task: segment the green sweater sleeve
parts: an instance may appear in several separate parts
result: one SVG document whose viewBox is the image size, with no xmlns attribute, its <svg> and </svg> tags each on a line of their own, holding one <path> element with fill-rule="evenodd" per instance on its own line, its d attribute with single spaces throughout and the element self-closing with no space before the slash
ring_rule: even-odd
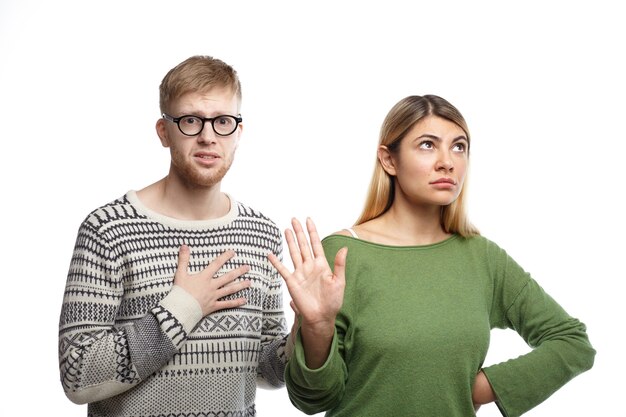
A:
<svg viewBox="0 0 626 417">
<path fill-rule="evenodd" d="M 483 369 L 497 397 L 497 405 L 504 416 L 511 417 L 519 416 L 542 402 L 572 378 L 589 369 L 593 364 L 595 353 L 587 337 L 585 325 L 578 320 L 568 315 L 560 305 L 553 299 L 518 265 L 505 252 L 499 249 L 489 257 L 492 262 L 495 282 L 493 304 L 491 315 L 492 327 L 508 328 L 515 329 L 532 349 L 529 353 L 505 362 L 487 367 Z"/>
<path fill-rule="evenodd" d="M 285 377 L 290 400 L 298 409 L 308 414 L 313 414 L 328 410 L 337 405 L 343 396 L 347 374 L 347 369 L 338 349 L 338 340 L 337 331 L 335 331 L 329 356 L 324 365 L 317 369 L 311 369 L 306 366 L 305 357 L 300 334 L 298 333 L 293 355 L 287 366 Z"/>
</svg>

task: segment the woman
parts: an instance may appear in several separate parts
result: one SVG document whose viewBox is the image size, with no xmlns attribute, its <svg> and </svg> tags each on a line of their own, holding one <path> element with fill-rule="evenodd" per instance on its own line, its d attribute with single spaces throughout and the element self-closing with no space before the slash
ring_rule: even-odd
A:
<svg viewBox="0 0 626 417">
<path fill-rule="evenodd" d="M 377 162 L 364 210 L 354 227 L 326 238 L 321 245 L 312 220 L 306 219 L 313 253 L 298 221 L 292 221 L 295 237 L 290 230 L 285 233 L 295 270 L 292 274 L 272 255 L 271 261 L 284 277 L 301 321 L 294 354 L 285 371 L 290 400 L 301 410 L 310 414 L 328 410 L 326 416 L 471 416 L 483 404 L 496 401 L 504 416 L 518 416 L 540 403 L 570 379 L 592 366 L 595 353 L 589 342 L 583 324 L 566 313 L 507 253 L 485 238 L 468 222 L 464 205 L 464 186 L 469 161 L 470 135 L 463 117 L 454 106 L 438 96 L 409 96 L 393 106 L 381 128 Z M 491 328 L 514 328 L 534 350 L 527 354 L 507 362 L 483 368 Z M 330 269 L 324 255 L 335 259 L 334 273 Z"/>
</svg>

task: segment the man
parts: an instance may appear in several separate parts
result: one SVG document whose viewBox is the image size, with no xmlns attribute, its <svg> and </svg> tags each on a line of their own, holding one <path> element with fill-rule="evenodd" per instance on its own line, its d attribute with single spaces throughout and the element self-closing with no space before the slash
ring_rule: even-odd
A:
<svg viewBox="0 0 626 417">
<path fill-rule="evenodd" d="M 170 70 L 160 85 L 160 108 L 163 116 L 156 122 L 156 130 L 163 146 L 171 150 L 171 166 L 166 177 L 138 191 L 131 191 L 122 197 L 93 211 L 80 226 L 67 280 L 60 320 L 59 351 L 61 382 L 68 398 L 77 403 L 88 403 L 89 416 L 255 416 L 256 377 L 272 386 L 282 386 L 285 363 L 288 359 L 286 322 L 282 310 L 281 278 L 267 259 L 268 253 L 282 254 L 281 235 L 273 222 L 258 212 L 234 200 L 220 189 L 221 180 L 230 168 L 242 131 L 240 82 L 235 71 L 222 61 L 206 56 L 193 56 Z"/>
</svg>

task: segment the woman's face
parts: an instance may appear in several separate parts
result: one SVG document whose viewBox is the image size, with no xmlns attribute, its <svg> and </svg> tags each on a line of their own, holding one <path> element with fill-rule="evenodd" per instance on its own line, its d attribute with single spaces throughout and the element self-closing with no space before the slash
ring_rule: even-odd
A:
<svg viewBox="0 0 626 417">
<path fill-rule="evenodd" d="M 415 205 L 430 205 L 443 206 L 451 204 L 458 196 L 462 189 L 467 169 L 469 143 L 464 131 L 457 124 L 436 116 L 428 116 L 416 124 L 402 140 L 396 152 L 391 153 L 384 147 L 379 148 L 379 158 L 387 173 L 395 177 L 395 198 L 402 198 Z"/>
</svg>

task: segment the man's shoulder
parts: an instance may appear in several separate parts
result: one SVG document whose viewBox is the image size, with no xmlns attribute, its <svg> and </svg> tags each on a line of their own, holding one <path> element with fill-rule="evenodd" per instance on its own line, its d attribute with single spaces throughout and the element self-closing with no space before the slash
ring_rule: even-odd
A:
<svg viewBox="0 0 626 417">
<path fill-rule="evenodd" d="M 265 215 L 260 211 L 249 206 L 239 201 L 235 201 L 238 211 L 238 219 L 242 221 L 266 227 L 273 234 L 280 236 L 280 232 L 276 224 L 272 219 Z"/>
<path fill-rule="evenodd" d="M 90 212 L 84 220 L 84 224 L 97 230 L 98 230 L 110 223 L 122 220 L 130 220 L 142 217 L 128 199 L 126 194 L 101 206 Z"/>
</svg>

